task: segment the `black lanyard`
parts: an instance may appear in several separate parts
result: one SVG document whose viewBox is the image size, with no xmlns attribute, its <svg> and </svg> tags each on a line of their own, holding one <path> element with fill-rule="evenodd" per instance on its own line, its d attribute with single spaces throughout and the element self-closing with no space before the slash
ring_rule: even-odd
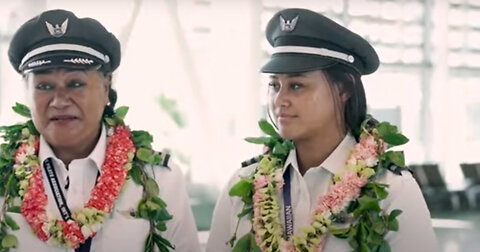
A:
<svg viewBox="0 0 480 252">
<path fill-rule="evenodd" d="M 288 166 L 287 166 L 286 170 L 283 175 L 284 184 L 282 194 L 283 192 L 284 208 L 285 230 L 286 239 L 288 240 L 293 234 L 294 230 L 293 221 L 293 212 L 291 198 L 291 180 L 290 182 L 291 174 L 290 176 L 291 169 L 288 169 L 292 166 L 290 165 Z"/>
<path fill-rule="evenodd" d="M 47 158 L 43 163 L 45 171 L 46 172 L 50 187 L 52 191 L 54 198 L 63 220 L 66 221 L 71 220 L 71 212 L 67 205 L 65 197 L 59 185 L 59 181 L 56 173 L 53 167 L 52 163 L 51 158 Z M 75 250 L 77 252 L 89 252 L 91 245 L 91 237 L 90 237 Z"/>
</svg>

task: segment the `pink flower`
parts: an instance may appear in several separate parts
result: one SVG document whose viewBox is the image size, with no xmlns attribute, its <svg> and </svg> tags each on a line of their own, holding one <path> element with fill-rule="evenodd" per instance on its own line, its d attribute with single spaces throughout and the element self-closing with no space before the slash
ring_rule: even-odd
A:
<svg viewBox="0 0 480 252">
<path fill-rule="evenodd" d="M 371 167 L 377 163 L 378 161 L 377 157 L 378 157 L 377 149 L 378 147 L 374 137 L 370 135 L 371 136 L 364 137 L 360 139 L 360 143 L 356 144 L 354 147 L 354 151 L 352 157 L 353 158 L 359 160 L 363 160 L 366 164 L 367 166 Z M 353 163 L 353 160 L 349 160 L 348 163 Z"/>
<path fill-rule="evenodd" d="M 341 181 L 346 184 L 356 188 L 360 188 L 364 186 L 366 184 L 367 180 L 368 179 L 364 177 L 360 177 L 354 172 L 350 171 L 343 174 L 345 175 L 341 177 Z"/>
<path fill-rule="evenodd" d="M 264 187 L 268 184 L 269 180 L 267 176 L 265 175 L 259 175 L 258 177 L 254 179 L 254 186 L 255 190 L 256 190 L 260 189 Z"/>
<path fill-rule="evenodd" d="M 264 195 L 259 192 L 255 192 L 253 196 L 253 203 L 256 204 L 263 201 L 264 197 Z"/>
</svg>

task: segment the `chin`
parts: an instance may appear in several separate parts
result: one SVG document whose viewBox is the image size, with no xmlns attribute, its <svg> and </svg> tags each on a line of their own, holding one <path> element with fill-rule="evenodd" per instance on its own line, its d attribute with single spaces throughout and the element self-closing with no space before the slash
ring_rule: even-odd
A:
<svg viewBox="0 0 480 252">
<path fill-rule="evenodd" d="M 279 128 L 279 132 L 280 136 L 284 139 L 291 140 L 293 140 L 297 139 L 299 134 L 298 130 L 291 129 L 287 128 L 281 128 L 283 127 Z"/>
<path fill-rule="evenodd" d="M 63 135 L 61 136 L 52 136 L 48 138 L 45 138 L 50 145 L 58 148 L 59 147 L 69 147 L 74 146 L 79 143 L 75 143 L 71 140 L 76 138 L 72 137 L 74 136 Z"/>
</svg>

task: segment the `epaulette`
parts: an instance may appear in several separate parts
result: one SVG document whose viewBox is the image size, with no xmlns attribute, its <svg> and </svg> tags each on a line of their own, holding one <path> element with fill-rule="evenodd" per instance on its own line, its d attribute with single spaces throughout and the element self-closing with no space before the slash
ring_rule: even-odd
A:
<svg viewBox="0 0 480 252">
<path fill-rule="evenodd" d="M 258 162 L 260 160 L 260 156 L 255 156 L 257 157 L 254 157 L 242 162 L 241 165 L 242 168 L 246 167 Z"/>
<path fill-rule="evenodd" d="M 392 163 L 387 166 L 387 168 L 388 170 L 398 175 L 402 175 L 401 172 L 405 170 L 409 172 L 413 175 L 413 170 L 406 166 L 404 167 L 400 167 L 395 165 L 395 164 Z"/>
<path fill-rule="evenodd" d="M 162 166 L 170 168 L 169 165 L 169 163 L 171 155 L 168 153 L 158 152 L 158 153 L 161 157 L 162 159 L 161 164 Z"/>
</svg>

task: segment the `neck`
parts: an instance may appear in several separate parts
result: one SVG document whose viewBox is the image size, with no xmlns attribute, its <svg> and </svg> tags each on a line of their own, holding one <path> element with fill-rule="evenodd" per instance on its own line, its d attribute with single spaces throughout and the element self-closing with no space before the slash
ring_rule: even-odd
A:
<svg viewBox="0 0 480 252">
<path fill-rule="evenodd" d="M 336 148 L 345 137 L 346 133 L 338 130 L 333 131 L 335 132 L 327 132 L 323 134 L 317 134 L 313 137 L 306 139 L 295 141 L 295 144 L 300 174 L 304 175 L 311 167 L 316 167 L 323 163 L 328 157 Z"/>
<path fill-rule="evenodd" d="M 87 141 L 83 144 L 79 146 L 75 146 L 71 147 L 67 146 L 51 146 L 52 150 L 57 158 L 59 158 L 66 165 L 64 166 L 68 166 L 72 160 L 85 158 L 85 157 L 89 156 L 95 147 L 97 143 L 101 133 L 101 129 L 100 127 L 99 133 L 93 138 L 89 141 Z"/>
</svg>

